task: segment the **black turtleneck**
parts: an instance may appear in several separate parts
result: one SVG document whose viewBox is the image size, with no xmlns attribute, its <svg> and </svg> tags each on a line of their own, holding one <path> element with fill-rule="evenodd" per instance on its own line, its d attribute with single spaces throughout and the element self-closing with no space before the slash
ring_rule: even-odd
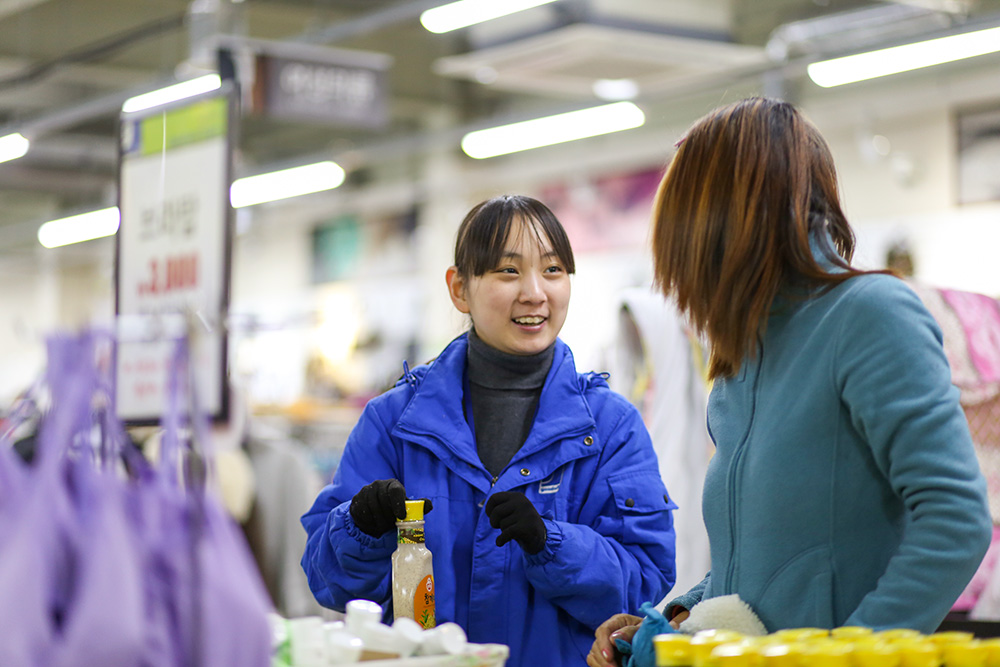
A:
<svg viewBox="0 0 1000 667">
<path fill-rule="evenodd" d="M 467 374 L 470 388 L 470 397 L 478 454 L 486 469 L 497 477 L 525 442 L 533 423 L 540 395 L 553 359 L 554 344 L 538 354 L 524 356 L 508 354 L 491 347 L 481 340 L 472 329 L 469 334 Z"/>
</svg>

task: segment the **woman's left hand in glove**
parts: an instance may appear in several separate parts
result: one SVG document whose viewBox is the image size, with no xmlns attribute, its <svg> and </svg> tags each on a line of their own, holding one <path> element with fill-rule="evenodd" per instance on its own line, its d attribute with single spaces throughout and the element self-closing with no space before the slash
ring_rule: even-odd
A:
<svg viewBox="0 0 1000 667">
<path fill-rule="evenodd" d="M 493 494 L 485 506 L 485 511 L 493 528 L 498 528 L 501 532 L 496 541 L 497 546 L 501 546 L 514 539 L 526 553 L 533 555 L 541 551 L 545 545 L 547 533 L 543 520 L 531 502 L 523 493 L 506 491 Z"/>
</svg>

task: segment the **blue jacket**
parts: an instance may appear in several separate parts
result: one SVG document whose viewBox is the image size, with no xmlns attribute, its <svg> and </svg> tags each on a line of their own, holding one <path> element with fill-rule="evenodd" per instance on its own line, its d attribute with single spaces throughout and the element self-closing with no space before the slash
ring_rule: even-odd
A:
<svg viewBox="0 0 1000 667">
<path fill-rule="evenodd" d="M 434 557 L 437 622 L 455 621 L 465 629 L 472 643 L 503 643 L 510 647 L 510 667 L 582 665 L 593 641 L 594 628 L 616 612 L 635 612 L 643 601 L 662 599 L 674 582 L 674 539 L 671 510 L 676 507 L 667 497 L 647 431 L 632 404 L 610 390 L 600 374 L 577 374 L 569 347 L 558 340 L 532 429 L 522 448 L 495 480 L 481 464 L 466 413 L 464 396 L 467 338 L 464 334 L 451 342 L 432 363 L 415 369 L 388 392 L 370 401 L 350 436 L 332 484 L 326 487 L 302 521 L 309 537 L 302 563 L 314 595 L 322 604 L 338 610 L 354 598 L 369 598 L 391 609 L 390 557 L 395 547 L 395 534 L 376 539 L 358 531 L 349 514 L 350 499 L 362 486 L 374 480 L 395 477 L 403 483 L 410 498 L 430 497 L 434 509 L 426 517 L 426 542 Z M 522 490 L 542 516 L 548 533 L 546 545 L 537 555 L 526 555 L 515 541 L 500 548 L 483 508 L 492 492 Z"/>
<path fill-rule="evenodd" d="M 856 625 L 876 628 L 905 627 L 932 633 L 976 570 L 990 542 L 991 526 L 983 480 L 943 349 L 940 329 L 919 299 L 901 280 L 885 275 L 863 275 L 805 300 L 781 299 L 773 309 L 755 358 L 745 361 L 737 377 L 716 381 L 709 403 L 708 421 L 717 450 L 707 472 L 702 509 L 710 538 L 712 565 L 708 578 L 688 594 L 671 602 L 688 609 L 700 599 L 735 593 L 752 606 L 770 631 L 788 627 Z"/>
</svg>

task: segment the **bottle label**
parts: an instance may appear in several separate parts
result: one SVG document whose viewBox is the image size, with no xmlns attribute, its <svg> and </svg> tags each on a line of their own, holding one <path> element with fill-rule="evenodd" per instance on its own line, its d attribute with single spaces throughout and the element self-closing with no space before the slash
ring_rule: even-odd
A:
<svg viewBox="0 0 1000 667">
<path fill-rule="evenodd" d="M 423 544 L 425 541 L 423 528 L 406 528 L 408 529 L 399 528 L 397 535 L 397 544 Z"/>
<path fill-rule="evenodd" d="M 414 618 L 423 628 L 428 629 L 435 627 L 435 600 L 433 575 L 427 575 L 421 580 L 414 593 L 413 606 L 414 604 Z"/>
</svg>

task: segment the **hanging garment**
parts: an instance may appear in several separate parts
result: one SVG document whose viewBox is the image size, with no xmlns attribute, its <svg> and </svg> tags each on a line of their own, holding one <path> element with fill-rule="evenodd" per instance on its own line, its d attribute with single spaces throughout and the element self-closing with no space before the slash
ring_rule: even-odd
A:
<svg viewBox="0 0 1000 667">
<path fill-rule="evenodd" d="M 704 380 L 701 347 L 688 330 L 672 302 L 646 288 L 630 288 L 622 292 L 615 354 L 611 358 L 609 385 L 627 397 L 639 409 L 650 435 L 658 459 L 660 474 L 678 508 L 674 514 L 677 550 L 677 579 L 673 591 L 686 591 L 702 580 L 710 568 L 708 537 L 701 514 L 702 485 L 713 447 L 706 426 L 707 387 Z"/>
</svg>

